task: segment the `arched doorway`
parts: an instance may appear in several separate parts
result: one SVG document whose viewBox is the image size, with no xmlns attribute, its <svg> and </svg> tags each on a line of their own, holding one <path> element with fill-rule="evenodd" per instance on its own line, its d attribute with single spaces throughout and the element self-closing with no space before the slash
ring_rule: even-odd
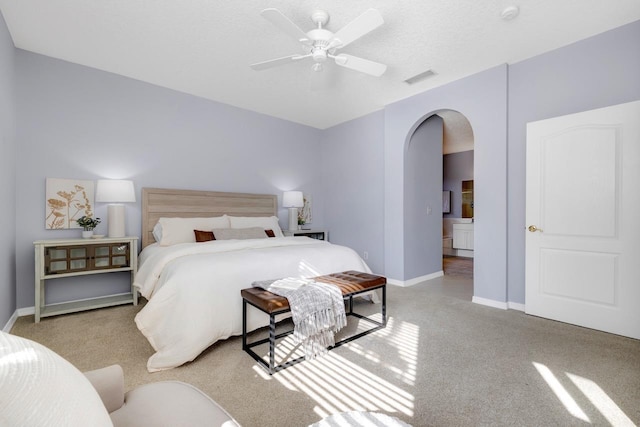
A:
<svg viewBox="0 0 640 427">
<path fill-rule="evenodd" d="M 473 302 L 507 309 L 507 232 L 508 228 L 507 207 L 507 140 L 508 128 L 507 119 L 506 66 L 501 66 L 476 75 L 386 106 L 384 112 L 384 269 L 388 283 L 407 286 L 426 280 L 406 273 L 404 266 L 405 250 L 405 217 L 404 213 L 405 155 L 409 140 L 418 126 L 427 118 L 444 109 L 454 110 L 463 114 L 471 123 L 474 136 L 474 201 L 475 205 L 474 222 L 474 261 Z"/>
<path fill-rule="evenodd" d="M 473 181 L 473 133 L 470 123 L 463 114 L 452 110 L 439 110 L 424 118 L 415 128 L 406 145 L 404 159 L 404 271 L 407 276 L 419 280 L 426 280 L 443 275 L 443 253 L 445 249 L 445 236 L 453 240 L 452 225 L 456 223 L 466 223 L 472 228 L 472 218 L 462 218 L 462 179 L 458 182 L 445 182 L 449 186 L 445 188 L 444 156 L 454 156 L 453 163 L 460 160 L 469 164 L 465 170 L 453 175 L 467 177 L 471 174 L 471 178 L 464 181 Z M 445 224 L 443 220 L 444 194 L 445 189 L 450 193 L 453 213 L 449 215 Z M 471 250 L 461 251 L 463 255 L 472 255 L 473 241 L 473 230 L 468 238 Z M 472 262 L 459 260 L 469 274 L 473 269 Z"/>
</svg>

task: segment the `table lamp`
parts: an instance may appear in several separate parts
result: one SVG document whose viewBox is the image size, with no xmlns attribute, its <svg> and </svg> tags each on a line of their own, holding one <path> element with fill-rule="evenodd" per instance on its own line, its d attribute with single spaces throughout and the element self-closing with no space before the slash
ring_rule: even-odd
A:
<svg viewBox="0 0 640 427">
<path fill-rule="evenodd" d="M 125 207 L 123 203 L 136 202 L 133 182 L 129 180 L 98 180 L 96 192 L 96 202 L 104 202 L 109 203 L 108 208 L 108 237 L 123 237 L 126 235 L 125 230 Z"/>
<path fill-rule="evenodd" d="M 303 193 L 300 191 L 287 191 L 283 193 L 283 207 L 288 208 L 289 210 L 289 230 L 293 231 L 297 230 L 298 220 L 298 208 L 304 207 Z"/>
</svg>

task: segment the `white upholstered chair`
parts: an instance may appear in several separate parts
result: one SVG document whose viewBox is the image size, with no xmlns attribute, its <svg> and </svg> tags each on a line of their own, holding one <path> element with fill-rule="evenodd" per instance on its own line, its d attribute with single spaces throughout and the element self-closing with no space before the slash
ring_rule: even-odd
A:
<svg viewBox="0 0 640 427">
<path fill-rule="evenodd" d="M 219 426 L 230 427 L 239 425 L 225 410 L 200 390 L 188 384 L 176 381 L 164 381 L 143 385 L 125 393 L 123 370 L 118 364 L 83 374 L 70 363 L 49 349 L 33 341 L 2 332 L 0 332 L 0 426 L 30 425 L 35 426 L 201 426 Z"/>
</svg>

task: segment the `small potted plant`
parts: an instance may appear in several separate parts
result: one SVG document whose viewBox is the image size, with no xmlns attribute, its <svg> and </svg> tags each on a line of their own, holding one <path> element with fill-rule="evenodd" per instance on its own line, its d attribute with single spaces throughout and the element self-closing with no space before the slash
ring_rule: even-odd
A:
<svg viewBox="0 0 640 427">
<path fill-rule="evenodd" d="M 299 212 L 298 215 L 298 229 L 300 230 L 305 223 L 305 220 L 303 215 L 302 212 Z"/>
<path fill-rule="evenodd" d="M 101 218 L 94 218 L 86 216 L 83 216 L 76 220 L 79 226 L 83 227 L 82 238 L 89 238 L 93 235 L 93 231 L 96 226 L 101 222 Z"/>
</svg>

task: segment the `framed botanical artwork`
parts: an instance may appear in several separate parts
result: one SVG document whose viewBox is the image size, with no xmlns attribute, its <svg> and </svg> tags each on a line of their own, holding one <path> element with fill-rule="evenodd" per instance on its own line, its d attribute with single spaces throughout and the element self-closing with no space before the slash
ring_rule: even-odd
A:
<svg viewBox="0 0 640 427">
<path fill-rule="evenodd" d="M 68 179 L 46 178 L 46 198 L 45 229 L 58 229 L 81 228 L 75 221 L 82 216 L 93 217 L 94 195 L 94 181 Z"/>
</svg>

